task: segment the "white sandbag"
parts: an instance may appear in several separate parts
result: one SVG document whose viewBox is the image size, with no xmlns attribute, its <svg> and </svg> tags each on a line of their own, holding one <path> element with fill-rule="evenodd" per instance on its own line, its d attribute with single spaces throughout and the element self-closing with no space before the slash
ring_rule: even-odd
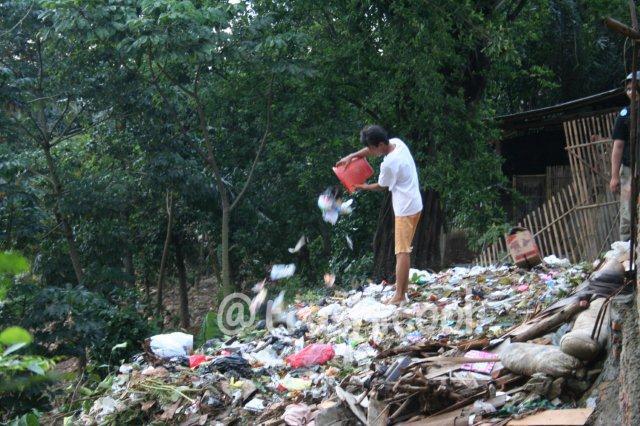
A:
<svg viewBox="0 0 640 426">
<path fill-rule="evenodd" d="M 600 298 L 591 302 L 589 308 L 577 315 L 572 330 L 563 336 L 560 341 L 560 348 L 565 353 L 586 361 L 592 360 L 605 346 L 609 336 L 609 311 L 608 307 L 605 309 L 603 322 L 600 330 L 600 334 L 598 340 L 590 338 L 596 325 L 596 321 L 601 308 L 605 300 L 604 298 Z"/>
<path fill-rule="evenodd" d="M 529 343 L 510 343 L 500 354 L 500 359 L 505 368 L 515 373 L 528 376 L 531 376 L 536 373 L 543 373 L 551 376 L 558 377 L 570 375 L 581 366 L 581 362 L 576 358 L 570 355 L 563 353 L 557 346 L 533 344 Z"/>
<path fill-rule="evenodd" d="M 155 335 L 150 338 L 150 348 L 155 355 L 162 358 L 184 357 L 189 355 L 193 348 L 193 337 L 192 335 L 180 332 L 174 332 L 165 334 Z"/>
<path fill-rule="evenodd" d="M 591 279 L 594 280 L 608 282 L 622 282 L 625 270 L 623 265 L 615 258 L 607 258 L 604 262 L 599 269 L 592 274 Z"/>
</svg>

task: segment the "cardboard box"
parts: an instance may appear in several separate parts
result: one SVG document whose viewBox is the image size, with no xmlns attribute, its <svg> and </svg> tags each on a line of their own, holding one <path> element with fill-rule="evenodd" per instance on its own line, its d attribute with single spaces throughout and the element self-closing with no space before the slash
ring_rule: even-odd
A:
<svg viewBox="0 0 640 426">
<path fill-rule="evenodd" d="M 517 266 L 524 268 L 530 268 L 539 264 L 542 262 L 542 257 L 534 238 L 530 231 L 521 227 L 513 227 L 505 237 L 510 255 Z"/>
</svg>

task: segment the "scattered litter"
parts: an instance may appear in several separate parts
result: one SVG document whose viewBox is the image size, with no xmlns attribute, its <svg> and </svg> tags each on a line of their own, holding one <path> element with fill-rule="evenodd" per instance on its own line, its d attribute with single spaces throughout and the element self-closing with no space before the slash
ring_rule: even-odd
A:
<svg viewBox="0 0 640 426">
<path fill-rule="evenodd" d="M 619 252 L 589 277 L 584 265 L 572 265 L 547 257 L 543 264 L 525 270 L 514 266 L 458 267 L 438 272 L 411 269 L 408 302 L 398 307 L 382 303 L 396 291 L 393 286 L 372 282 L 353 289 L 335 288 L 336 275 L 325 274 L 323 295 L 312 302 L 299 299 L 287 307 L 283 291 L 272 301 L 272 318 L 261 319 L 262 325 L 241 330 L 236 336 L 211 339 L 192 355 L 193 337 L 178 332 L 179 340 L 167 335 L 153 336 L 145 353 L 126 361 L 88 400 L 84 409 L 72 419 L 74 424 L 126 424 L 125 419 L 134 418 L 142 424 L 226 424 L 239 420 L 242 424 L 296 425 L 340 423 L 391 424 L 404 421 L 430 422 L 438 420 L 451 425 L 454 418 L 466 424 L 502 424 L 533 419 L 526 414 L 551 410 L 566 422 L 567 416 L 585 417 L 586 411 L 568 412 L 567 407 L 590 407 L 595 403 L 585 395 L 599 374 L 584 370 L 584 362 L 596 361 L 609 334 L 605 327 L 592 340 L 589 328 L 595 311 L 604 299 L 597 294 L 618 289 L 624 272 L 618 260 L 626 255 Z M 254 313 L 260 312 L 267 299 L 268 280 L 255 286 Z M 292 274 L 291 265 L 274 265 L 271 281 Z M 584 296 L 586 284 L 592 291 Z"/>
</svg>

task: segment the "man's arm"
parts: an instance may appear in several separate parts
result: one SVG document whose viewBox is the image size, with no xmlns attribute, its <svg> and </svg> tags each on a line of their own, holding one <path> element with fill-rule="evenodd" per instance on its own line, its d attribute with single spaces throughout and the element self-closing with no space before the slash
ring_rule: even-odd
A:
<svg viewBox="0 0 640 426">
<path fill-rule="evenodd" d="M 387 187 L 383 187 L 378 183 L 368 184 L 364 183 L 366 184 L 360 184 L 354 185 L 355 189 L 374 191 L 384 191 L 388 189 Z"/>
<path fill-rule="evenodd" d="M 336 163 L 336 167 L 348 165 L 350 162 L 358 158 L 366 157 L 372 155 L 368 147 L 366 147 L 356 152 L 350 154 L 346 156 L 341 159 Z"/>
<path fill-rule="evenodd" d="M 620 139 L 614 140 L 612 152 L 611 157 L 611 173 L 610 190 L 615 193 L 619 192 L 620 186 L 620 170 L 621 162 L 624 146 L 625 141 Z"/>
</svg>

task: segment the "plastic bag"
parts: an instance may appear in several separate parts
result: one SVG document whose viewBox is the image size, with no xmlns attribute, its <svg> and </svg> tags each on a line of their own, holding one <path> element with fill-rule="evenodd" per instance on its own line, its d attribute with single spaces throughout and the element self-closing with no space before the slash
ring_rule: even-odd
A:
<svg viewBox="0 0 640 426">
<path fill-rule="evenodd" d="M 356 321 L 360 320 L 365 321 L 373 321 L 385 319 L 391 316 L 395 312 L 396 308 L 394 305 L 387 305 L 379 302 L 371 298 L 366 298 L 361 300 L 355 305 L 351 309 L 349 312 L 349 316 L 352 320 Z"/>
<path fill-rule="evenodd" d="M 201 364 L 212 359 L 213 357 L 205 355 L 199 354 L 195 354 L 197 355 L 193 355 L 189 356 L 189 367 L 193 369 L 198 367 Z"/>
<path fill-rule="evenodd" d="M 162 358 L 185 357 L 189 355 L 193 348 L 193 337 L 192 335 L 180 332 L 174 332 L 172 333 L 155 335 L 150 338 L 150 348 L 155 355 Z"/>
<path fill-rule="evenodd" d="M 332 345 L 328 344 L 312 344 L 301 350 L 301 351 L 286 358 L 286 362 L 293 368 L 308 367 L 310 366 L 323 364 L 330 360 L 336 355 Z"/>
</svg>

